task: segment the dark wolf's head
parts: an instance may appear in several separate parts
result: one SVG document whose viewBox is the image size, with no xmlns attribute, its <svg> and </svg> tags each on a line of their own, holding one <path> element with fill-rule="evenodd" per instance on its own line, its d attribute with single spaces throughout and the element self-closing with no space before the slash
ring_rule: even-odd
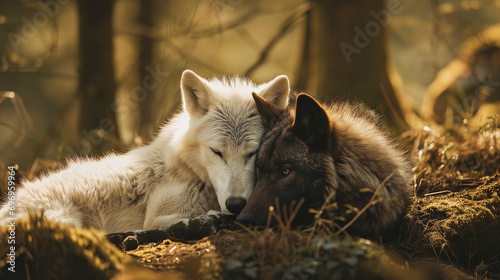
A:
<svg viewBox="0 0 500 280">
<path fill-rule="evenodd" d="M 274 198 L 278 197 L 280 206 L 285 205 L 291 205 L 292 201 L 298 202 L 303 197 L 304 202 L 294 222 L 301 224 L 312 222 L 312 216 L 308 213 L 308 209 L 321 206 L 327 193 L 331 191 L 337 181 L 331 151 L 333 143 L 330 135 L 332 127 L 328 116 L 324 109 L 313 98 L 306 94 L 300 94 L 297 98 L 295 108 L 285 111 L 255 94 L 253 94 L 257 107 L 270 131 L 266 134 L 256 160 L 257 180 L 256 186 L 245 207 L 236 219 L 241 222 L 262 225 L 266 223 L 270 205 L 276 207 Z"/>
</svg>

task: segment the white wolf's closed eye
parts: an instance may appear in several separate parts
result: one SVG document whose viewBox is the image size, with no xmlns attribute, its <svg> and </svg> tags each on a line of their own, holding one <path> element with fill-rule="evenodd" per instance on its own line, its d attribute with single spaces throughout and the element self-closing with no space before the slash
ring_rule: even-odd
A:
<svg viewBox="0 0 500 280">
<path fill-rule="evenodd" d="M 257 150 L 255 151 L 250 153 L 246 155 L 245 162 L 246 165 L 252 158 L 253 157 L 256 155 L 257 151 Z"/>
<path fill-rule="evenodd" d="M 218 156 L 223 159 L 223 157 L 222 153 L 217 150 L 216 150 L 212 148 L 211 147 L 212 152 Z"/>
</svg>

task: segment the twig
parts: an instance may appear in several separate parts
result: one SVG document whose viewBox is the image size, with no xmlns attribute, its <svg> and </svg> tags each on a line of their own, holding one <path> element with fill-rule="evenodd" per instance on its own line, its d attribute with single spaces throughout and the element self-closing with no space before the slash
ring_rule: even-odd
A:
<svg viewBox="0 0 500 280">
<path fill-rule="evenodd" d="M 429 193 L 424 194 L 424 196 L 431 196 L 443 194 L 450 193 L 453 191 L 447 190 L 442 190 L 444 191 L 440 191 Z"/>
<path fill-rule="evenodd" d="M 193 28 L 190 26 L 177 34 L 172 34 L 170 38 L 170 36 L 164 36 L 160 34 L 160 29 L 145 25 L 141 24 L 137 24 L 126 29 L 119 29 L 116 33 L 121 34 L 143 37 L 158 41 L 169 40 L 173 37 L 181 36 L 185 38 L 194 39 L 198 39 L 213 36 L 238 27 L 246 23 L 255 17 L 259 14 L 259 10 L 254 9 L 231 22 L 228 23 L 223 26 L 214 27 L 206 28 L 201 30 L 189 31 Z"/>
<path fill-rule="evenodd" d="M 280 40 L 282 38 L 289 32 L 291 28 L 295 26 L 305 17 L 308 12 L 316 6 L 309 2 L 304 4 L 303 4 L 296 9 L 297 12 L 292 15 L 288 18 L 285 21 L 276 35 L 271 38 L 271 39 L 262 51 L 260 56 L 256 62 L 248 68 L 244 75 L 248 77 L 260 66 L 264 63 L 268 56 L 270 52 L 274 47 Z"/>
<path fill-rule="evenodd" d="M 375 199 L 380 191 L 380 190 L 385 183 L 395 174 L 392 173 L 384 179 L 377 188 L 368 203 L 345 225 L 339 230 L 334 234 L 337 235 L 344 231 L 356 221 L 372 204 Z"/>
<path fill-rule="evenodd" d="M 396 125 L 398 125 L 401 130 L 409 130 L 410 126 L 409 125 L 405 119 L 404 115 L 405 115 L 404 109 L 402 108 L 400 104 L 396 104 L 400 110 L 401 114 L 399 114 L 399 113 L 395 106 L 392 102 L 388 92 L 384 84 L 380 82 L 380 87 L 387 105 L 388 105 L 390 111 L 391 111 L 395 121 Z M 395 97 L 396 101 L 396 102 L 400 102 L 399 98 L 398 98 L 395 93 L 393 96 Z"/>
<path fill-rule="evenodd" d="M 34 125 L 29 114 L 24 105 L 23 101 L 19 95 L 12 91 L 4 91 L 0 93 L 0 103 L 7 99 L 10 99 L 14 107 L 16 114 L 19 118 L 21 122 L 21 133 L 15 143 L 15 149 L 19 148 L 22 143 L 26 138 L 27 133 L 35 131 Z"/>
<path fill-rule="evenodd" d="M 0 126 L 4 126 L 8 127 L 11 131 L 21 136 L 25 137 L 25 139 L 29 140 L 35 143 L 39 143 L 40 142 L 36 139 L 32 137 L 31 137 L 23 131 L 20 130 L 14 126 L 8 123 L 0 121 Z"/>
<path fill-rule="evenodd" d="M 235 28 L 244 24 L 249 21 L 255 17 L 259 14 L 259 9 L 254 9 L 239 18 L 225 25 L 225 26 L 221 25 L 215 28 L 208 28 L 201 30 L 191 32 L 187 34 L 183 32 L 182 35 L 190 39 L 196 39 L 213 36 Z"/>
</svg>

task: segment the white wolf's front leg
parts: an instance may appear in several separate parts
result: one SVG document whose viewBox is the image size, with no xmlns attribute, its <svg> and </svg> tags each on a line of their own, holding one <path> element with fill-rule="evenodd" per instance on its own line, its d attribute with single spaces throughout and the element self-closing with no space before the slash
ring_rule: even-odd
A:
<svg viewBox="0 0 500 280">
<path fill-rule="evenodd" d="M 201 197 L 193 198 L 186 194 L 186 186 L 178 183 L 176 184 L 169 183 L 156 188 L 150 195 L 147 204 L 146 213 L 143 227 L 145 230 L 154 229 L 165 229 L 179 222 L 183 222 L 187 224 L 190 218 L 194 218 L 207 213 L 208 209 L 206 201 L 209 198 Z"/>
<path fill-rule="evenodd" d="M 187 223 L 190 217 L 192 217 L 189 212 L 184 212 L 182 205 L 184 202 L 182 197 L 174 193 L 166 194 L 165 188 L 154 190 L 148 201 L 143 227 L 145 230 L 158 229 L 165 229 L 178 222 L 182 222 Z"/>
<path fill-rule="evenodd" d="M 183 217 L 177 214 L 172 214 L 174 215 L 169 215 L 159 216 L 155 218 L 151 222 L 147 223 L 145 221 L 144 228 L 145 230 L 160 229 L 166 229 L 172 225 L 177 223 L 182 222 L 187 226 L 189 222 L 189 218 L 181 218 Z"/>
<path fill-rule="evenodd" d="M 55 209 L 47 210 L 43 213 L 47 219 L 55 222 L 62 223 L 74 226 L 80 228 L 82 227 L 83 223 L 83 217 L 82 213 L 77 210 L 70 209 L 66 208 L 67 209 L 60 208 L 62 209 Z"/>
</svg>

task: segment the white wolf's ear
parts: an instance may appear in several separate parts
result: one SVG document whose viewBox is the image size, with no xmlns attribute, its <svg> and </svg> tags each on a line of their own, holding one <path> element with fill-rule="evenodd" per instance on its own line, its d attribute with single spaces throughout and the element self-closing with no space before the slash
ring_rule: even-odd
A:
<svg viewBox="0 0 500 280">
<path fill-rule="evenodd" d="M 210 98 L 211 92 L 209 87 L 206 81 L 190 70 L 185 70 L 182 75 L 181 82 L 181 89 L 182 93 L 184 110 L 186 110 L 190 115 L 194 115 L 198 114 L 202 115 L 206 114 L 209 108 L 211 102 Z"/>
<path fill-rule="evenodd" d="M 259 95 L 268 101 L 282 108 L 286 108 L 288 101 L 288 97 L 290 90 L 290 86 L 288 77 L 284 75 L 280 75 L 266 85 L 268 86 L 265 89 L 261 91 Z"/>
</svg>

